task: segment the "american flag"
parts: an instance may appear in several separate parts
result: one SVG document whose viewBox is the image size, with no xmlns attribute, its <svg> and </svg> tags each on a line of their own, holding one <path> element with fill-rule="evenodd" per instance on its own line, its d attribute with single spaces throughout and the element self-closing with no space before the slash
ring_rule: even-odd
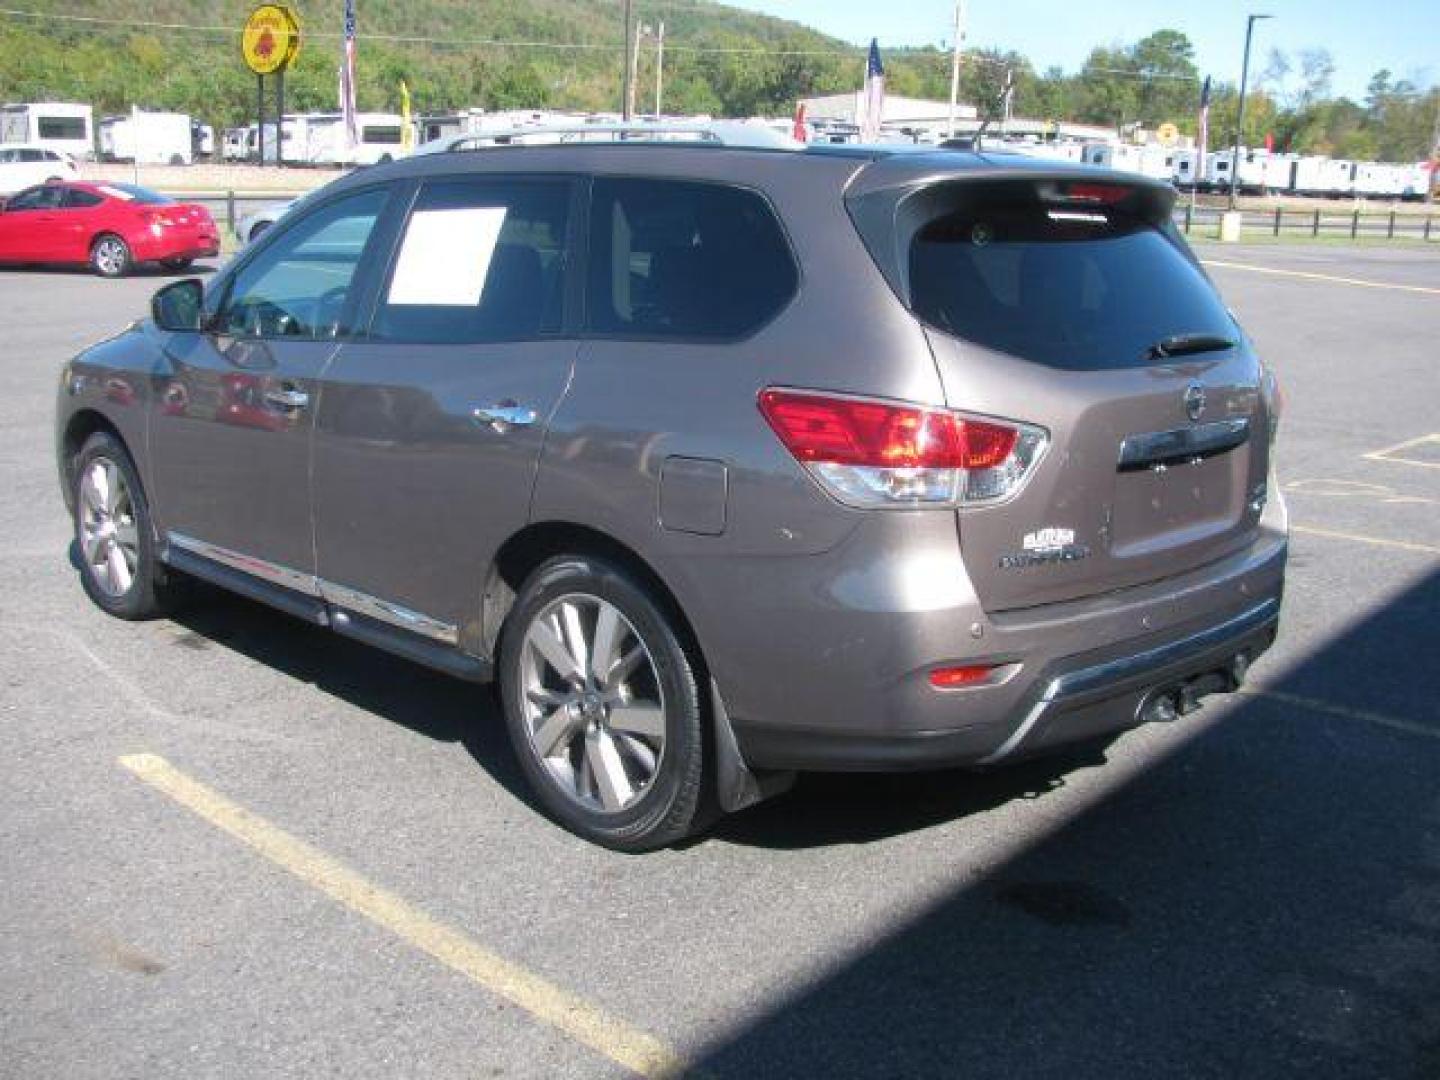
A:
<svg viewBox="0 0 1440 1080">
<path fill-rule="evenodd" d="M 354 0 L 345 0 L 343 53 L 339 76 L 339 102 L 347 145 L 353 149 L 359 141 L 357 119 L 355 67 L 356 49 L 356 20 Z"/>
<path fill-rule="evenodd" d="M 885 75 L 878 48 L 878 40 L 872 38 L 868 55 L 866 76 L 861 104 L 860 142 L 875 142 L 878 138 L 883 114 Z"/>
<path fill-rule="evenodd" d="M 1204 81 L 1201 92 L 1197 137 L 1197 158 L 1193 175 L 1196 180 L 1203 180 L 1205 174 L 1211 89 L 1211 80 L 1208 75 Z"/>
</svg>

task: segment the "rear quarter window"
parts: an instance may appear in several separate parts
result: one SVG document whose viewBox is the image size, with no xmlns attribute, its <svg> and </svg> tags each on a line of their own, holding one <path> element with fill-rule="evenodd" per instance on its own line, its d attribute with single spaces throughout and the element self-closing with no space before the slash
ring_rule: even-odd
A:
<svg viewBox="0 0 1440 1080">
<path fill-rule="evenodd" d="M 1197 334 L 1236 337 L 1232 320 L 1207 278 L 1167 230 L 1116 207 L 1052 204 L 1037 199 L 981 197 L 962 201 L 923 224 L 911 240 L 908 265 L 910 306 L 923 321 L 965 340 L 1052 367 L 1086 371 L 1151 364 L 1150 348 L 1169 336 Z"/>
<path fill-rule="evenodd" d="M 798 273 L 786 239 L 768 202 L 756 192 L 731 186 L 687 180 L 600 179 L 593 188 L 587 304 L 587 329 L 603 335 L 702 340 L 738 339 L 754 333 L 787 305 L 798 287 Z"/>
</svg>

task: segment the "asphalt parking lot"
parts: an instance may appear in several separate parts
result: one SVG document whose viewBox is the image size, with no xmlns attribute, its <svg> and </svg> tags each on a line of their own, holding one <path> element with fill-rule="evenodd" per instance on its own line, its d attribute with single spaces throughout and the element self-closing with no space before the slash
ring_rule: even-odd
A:
<svg viewBox="0 0 1440 1080">
<path fill-rule="evenodd" d="M 1105 751 L 983 776 L 814 777 L 680 849 L 627 858 L 576 841 L 530 808 L 490 696 L 239 600 L 211 594 L 176 620 L 133 625 L 106 619 L 85 600 L 67 558 L 70 530 L 54 480 L 51 422 L 57 367 L 68 354 L 141 313 L 160 277 L 108 282 L 77 273 L 0 272 L 5 394 L 0 399 L 0 726 L 0 1075 L 7 1077 L 600 1077 L 694 1069 L 711 1077 L 1440 1077 L 1440 249 L 1264 245 L 1198 249 L 1285 387 L 1279 470 L 1295 529 L 1284 629 L 1246 691 L 1174 725 L 1133 731 Z"/>
</svg>

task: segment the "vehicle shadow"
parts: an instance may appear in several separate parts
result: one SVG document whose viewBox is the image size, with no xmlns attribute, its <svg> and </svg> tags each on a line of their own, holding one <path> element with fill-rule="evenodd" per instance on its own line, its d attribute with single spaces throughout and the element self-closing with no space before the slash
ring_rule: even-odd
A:
<svg viewBox="0 0 1440 1080">
<path fill-rule="evenodd" d="M 130 270 L 125 278 L 165 279 L 209 276 L 217 271 L 225 257 L 221 256 L 215 259 L 195 263 L 187 267 L 173 269 L 165 267 L 158 263 L 142 263 Z M 7 275 L 19 274 L 64 277 L 91 277 L 101 281 L 105 280 L 87 266 L 77 265 L 0 264 L 0 274 Z"/>
<path fill-rule="evenodd" d="M 698 1057 L 698 1069 L 710 1077 L 1256 1077 L 1433 1077 L 1440 1075 L 1440 680 L 1439 570 L 1280 676 L 1271 689 L 1290 696 L 1334 690 L 1344 703 L 1381 700 L 1415 728 L 1394 731 L 1349 712 L 1320 712 L 1290 699 L 1253 695 L 1158 763 L 999 865 L 985 869 L 850 955 L 840 957 L 808 987 L 777 1001 Z M 783 810 L 760 808 L 728 835 L 739 841 L 789 847 L 810 828 L 823 838 L 837 830 L 822 821 L 864 790 L 852 779 L 839 788 L 800 789 Z M 922 786 L 920 817 L 927 801 L 944 797 Z M 1394 683 L 1409 688 L 1403 700 L 1388 696 Z M 844 905 L 844 881 L 836 880 L 834 903 Z"/>
<path fill-rule="evenodd" d="M 205 584 L 194 581 L 192 593 L 171 619 L 204 641 L 216 643 L 353 705 L 435 741 L 460 744 L 489 775 L 519 800 L 531 803 L 529 792 L 510 747 L 494 688 L 458 680 Z"/>
<path fill-rule="evenodd" d="M 197 581 L 190 584 L 194 593 L 171 618 L 202 640 L 223 646 L 427 738 L 461 744 L 474 760 L 512 795 L 540 812 L 512 752 L 495 688 L 457 680 Z M 989 773 L 950 771 L 913 774 L 818 775 L 801 777 L 795 790 L 728 818 L 680 846 L 689 848 L 712 841 L 782 850 L 864 843 L 977 813 L 1016 799 L 1037 799 L 1065 785 L 1067 773 L 1104 763 L 1103 743 L 1094 743 L 1048 758 Z M 72 567 L 80 568 L 78 549 L 72 541 L 68 554 Z"/>
</svg>

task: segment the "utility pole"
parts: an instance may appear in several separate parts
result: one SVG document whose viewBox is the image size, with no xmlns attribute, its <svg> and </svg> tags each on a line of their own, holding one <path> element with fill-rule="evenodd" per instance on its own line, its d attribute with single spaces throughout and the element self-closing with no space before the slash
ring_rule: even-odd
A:
<svg viewBox="0 0 1440 1080">
<path fill-rule="evenodd" d="M 1250 14 L 1247 19 L 1247 25 L 1235 134 L 1230 165 L 1230 178 L 1228 208 L 1231 212 L 1236 209 L 1239 184 L 1240 160 L 1240 149 L 1243 132 L 1243 122 L 1248 79 L 1248 72 L 1253 28 L 1256 21 L 1272 18 L 1269 14 Z"/>
<path fill-rule="evenodd" d="M 665 30 L 665 23 L 661 20 L 658 24 L 656 63 L 655 114 L 658 121 L 662 114 L 663 74 Z"/>
<path fill-rule="evenodd" d="M 960 68 L 965 30 L 965 0 L 956 0 L 953 37 L 953 48 L 948 127 L 948 138 L 956 138 L 956 118 L 959 89 Z"/>
<path fill-rule="evenodd" d="M 627 83 L 628 88 L 625 112 L 625 120 L 629 121 L 634 118 L 639 66 L 639 57 L 642 40 L 650 33 L 650 27 L 642 23 L 636 25 L 634 31 L 633 46 L 630 52 L 629 62 L 630 68 Z"/>
<path fill-rule="evenodd" d="M 630 48 L 633 19 L 633 0 L 624 0 L 624 27 L 623 44 L 624 72 L 622 90 L 622 108 L 624 121 L 632 120 L 633 85 L 633 71 Z"/>
<path fill-rule="evenodd" d="M 1436 118 L 1432 138 L 1432 145 L 1430 157 L 1430 169 L 1428 173 L 1428 182 L 1425 200 L 1427 204 L 1434 204 L 1436 183 L 1440 178 L 1440 94 L 1437 94 Z"/>
</svg>

